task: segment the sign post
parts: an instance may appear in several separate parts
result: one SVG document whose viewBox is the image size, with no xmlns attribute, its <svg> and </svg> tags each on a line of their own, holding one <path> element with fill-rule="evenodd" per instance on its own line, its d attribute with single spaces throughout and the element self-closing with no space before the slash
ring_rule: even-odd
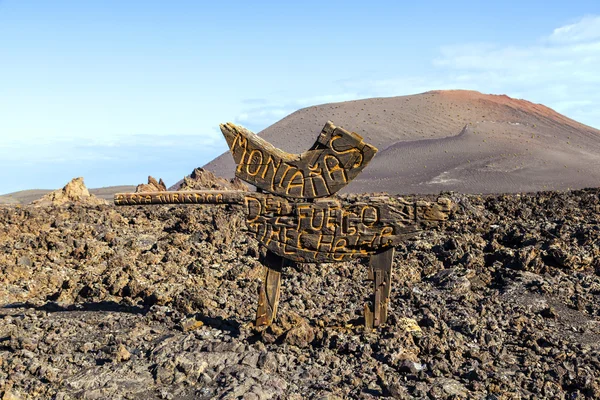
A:
<svg viewBox="0 0 600 400">
<path fill-rule="evenodd" d="M 171 191 L 115 194 L 115 205 L 186 204 L 240 204 L 244 210 L 249 233 L 268 249 L 260 261 L 266 268 L 260 291 L 256 319 L 256 327 L 269 326 L 275 318 L 279 299 L 282 268 L 289 262 L 319 263 L 345 261 L 356 258 L 369 258 L 369 279 L 374 285 L 374 294 L 370 305 L 365 305 L 365 326 L 371 329 L 386 323 L 390 294 L 394 247 L 433 223 L 448 219 L 452 207 L 449 199 L 441 198 L 434 202 L 410 202 L 395 198 L 372 197 L 364 201 L 345 201 L 334 195 L 362 171 L 378 150 L 365 142 L 359 135 L 327 122 L 313 146 L 303 154 L 290 154 L 278 149 L 246 129 L 230 123 L 220 125 L 237 165 L 235 176 L 259 188 L 257 192 L 230 191 Z"/>
</svg>

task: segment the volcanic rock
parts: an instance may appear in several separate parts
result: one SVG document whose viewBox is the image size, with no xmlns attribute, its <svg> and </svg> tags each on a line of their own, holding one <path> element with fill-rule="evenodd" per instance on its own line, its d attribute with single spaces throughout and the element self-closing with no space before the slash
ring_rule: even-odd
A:
<svg viewBox="0 0 600 400">
<path fill-rule="evenodd" d="M 166 191 L 167 189 L 165 184 L 161 178 L 159 182 L 153 177 L 152 176 L 148 176 L 148 183 L 146 184 L 139 184 L 136 188 L 135 192 L 137 193 L 144 192 L 149 192 Z"/>
<path fill-rule="evenodd" d="M 383 192 L 404 194 L 425 193 L 434 194 L 444 190 L 465 193 L 492 193 L 579 189 L 598 186 L 600 179 L 600 131 L 572 120 L 543 105 L 502 95 L 493 95 L 463 90 L 438 90 L 414 95 L 385 98 L 375 98 L 312 106 L 296 111 L 257 134 L 276 147 L 295 154 L 308 150 L 327 121 L 357 133 L 380 150 L 365 170 L 342 191 L 350 193 Z M 230 154 L 226 152 L 203 167 L 215 172 L 232 178 L 236 167 Z"/>
<path fill-rule="evenodd" d="M 243 213 L 224 205 L 184 207 L 177 205 L 118 207 L 74 202 L 67 207 L 0 206 L 0 398 L 6 393 L 23 398 L 88 398 L 179 399 L 243 398 L 274 399 L 330 398 L 533 399 L 592 399 L 600 397 L 600 215 L 600 188 L 574 191 L 508 195 L 471 195 L 445 193 L 458 207 L 450 219 L 396 247 L 387 324 L 376 330 L 364 330 L 363 308 L 373 294 L 372 282 L 366 280 L 368 261 L 357 260 L 335 264 L 302 264 L 286 266 L 282 272 L 280 305 L 274 325 L 260 333 L 253 326 L 263 270 L 256 241 L 243 234 Z"/>
<path fill-rule="evenodd" d="M 131 357 L 130 353 L 125 346 L 121 344 L 117 348 L 115 352 L 115 360 L 118 362 L 128 361 Z"/>
<path fill-rule="evenodd" d="M 65 186 L 62 189 L 54 191 L 45 195 L 41 199 L 31 202 L 37 206 L 58 205 L 73 202 L 81 203 L 91 205 L 104 205 L 109 203 L 105 200 L 101 199 L 89 193 L 87 188 L 84 183 L 83 177 L 77 177 L 79 178 L 74 178 Z"/>
<path fill-rule="evenodd" d="M 18 396 L 9 390 L 3 393 L 5 394 L 3 395 L 2 400 L 22 400 L 22 397 Z"/>
<path fill-rule="evenodd" d="M 305 319 L 295 316 L 294 326 L 286 332 L 284 341 L 289 344 L 300 347 L 306 347 L 313 341 L 315 336 L 313 328 L 310 325 Z"/>
<path fill-rule="evenodd" d="M 248 190 L 248 186 L 236 177 L 229 179 L 216 176 L 214 173 L 203 168 L 195 168 L 191 175 L 184 177 L 183 181 L 179 182 L 170 188 L 170 190 L 205 190 L 209 189 L 216 190 L 235 190 L 246 191 Z"/>
</svg>

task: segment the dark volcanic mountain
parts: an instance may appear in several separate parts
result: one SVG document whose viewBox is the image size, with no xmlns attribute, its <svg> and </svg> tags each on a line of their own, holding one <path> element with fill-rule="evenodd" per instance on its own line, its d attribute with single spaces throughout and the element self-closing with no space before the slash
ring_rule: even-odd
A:
<svg viewBox="0 0 600 400">
<path fill-rule="evenodd" d="M 378 147 L 379 152 L 362 174 L 345 189 L 349 192 L 434 193 L 447 190 L 470 193 L 518 192 L 575 188 L 596 187 L 600 181 L 600 131 L 572 120 L 542 105 L 501 95 L 488 95 L 473 91 L 454 90 L 450 91 L 433 91 L 415 95 L 389 98 L 378 98 L 320 105 L 301 109 L 262 131 L 259 135 L 281 149 L 293 153 L 300 153 L 310 147 L 326 121 L 331 120 L 336 124 L 361 135 L 368 142 Z M 207 164 L 205 168 L 221 176 L 232 177 L 234 172 L 233 160 L 228 152 Z"/>
</svg>

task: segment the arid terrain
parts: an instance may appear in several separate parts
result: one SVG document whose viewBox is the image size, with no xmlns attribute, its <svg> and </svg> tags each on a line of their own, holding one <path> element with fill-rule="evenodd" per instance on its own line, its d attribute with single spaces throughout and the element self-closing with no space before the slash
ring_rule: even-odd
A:
<svg viewBox="0 0 600 400">
<path fill-rule="evenodd" d="M 396 247 L 388 323 L 379 330 L 364 329 L 363 307 L 373 293 L 364 260 L 331 264 L 296 264 L 284 268 L 277 320 L 265 331 L 253 327 L 263 269 L 258 260 L 264 250 L 246 234 L 245 216 L 236 205 L 194 205 L 114 206 L 109 200 L 115 188 L 88 191 L 80 177 L 55 192 L 21 192 L 0 197 L 0 278 L 0 399 L 377 399 L 600 399 L 600 133 L 541 106 L 519 100 L 462 91 L 451 91 L 312 107 L 295 113 L 263 131 L 264 138 L 289 151 L 307 150 L 327 119 L 359 133 L 381 150 L 374 160 L 340 198 L 365 201 L 365 192 L 383 192 L 390 198 L 434 200 L 443 196 L 455 204 L 450 219 Z M 177 185 L 183 189 L 246 190 L 244 184 L 197 169 Z M 150 177 L 147 184 L 115 189 L 147 191 L 165 190 L 165 183 Z M 221 157 L 208 165 L 222 175 L 233 173 L 233 161 Z"/>
<path fill-rule="evenodd" d="M 326 122 L 330 120 L 348 130 L 356 132 L 380 150 L 363 173 L 346 188 L 345 192 L 384 192 L 405 194 L 432 193 L 449 190 L 464 193 L 511 193 L 598 187 L 600 180 L 600 131 L 572 120 L 542 105 L 501 95 L 490 95 L 472 91 L 455 90 L 451 91 L 435 91 L 409 96 L 368 99 L 314 106 L 298 110 L 262 131 L 258 134 L 277 147 L 292 153 L 301 153 L 310 147 Z M 232 177 L 235 169 L 230 155 L 225 153 L 204 167 L 220 176 Z"/>
<path fill-rule="evenodd" d="M 600 394 L 600 301 L 600 190 L 483 196 L 445 193 L 458 206 L 451 220 L 397 248 L 394 269 L 390 319 L 379 332 L 362 329 L 362 308 L 370 293 L 365 266 L 359 262 L 313 265 L 303 264 L 285 269 L 277 324 L 262 333 L 252 328 L 261 271 L 258 244 L 245 236 L 242 212 L 230 206 L 185 206 L 123 207 L 68 202 L 61 205 L 3 206 L 0 210 L 0 392 L 7 398 L 251 399 L 302 398 L 334 399 L 341 398 L 479 398 L 484 399 L 597 398 Z"/>
</svg>

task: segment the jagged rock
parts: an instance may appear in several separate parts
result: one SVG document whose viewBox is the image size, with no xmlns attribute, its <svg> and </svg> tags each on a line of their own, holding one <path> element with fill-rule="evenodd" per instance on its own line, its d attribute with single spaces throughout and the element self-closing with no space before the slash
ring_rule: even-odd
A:
<svg viewBox="0 0 600 400">
<path fill-rule="evenodd" d="M 275 325 L 260 333 L 253 327 L 259 283 L 264 273 L 255 243 L 242 232 L 243 213 L 225 206 L 163 207 L 97 207 L 76 201 L 68 207 L 0 206 L 0 398 L 8 391 L 24 398 L 260 398 L 317 398 L 326 394 L 343 398 L 599 398 L 600 235 L 599 222 L 600 188 L 581 191 L 519 195 L 465 196 L 455 216 L 429 231 L 421 233 L 396 248 L 388 323 L 376 332 L 362 330 L 363 306 L 373 294 L 372 282 L 366 281 L 368 262 L 353 261 L 336 264 L 299 264 L 282 270 L 280 305 Z M 365 201 L 366 196 L 342 195 L 349 201 Z"/>
<path fill-rule="evenodd" d="M 459 268 L 448 268 L 439 272 L 433 277 L 433 281 L 440 287 L 455 293 L 464 293 L 470 290 L 471 283 L 468 279 L 474 276 L 473 271 Z"/>
<path fill-rule="evenodd" d="M 205 324 L 201 321 L 196 319 L 197 318 L 192 317 L 192 318 L 185 319 L 181 321 L 181 329 L 185 332 L 191 331 L 199 328 L 203 326 Z"/>
<path fill-rule="evenodd" d="M 184 178 L 179 190 L 204 190 L 208 189 L 219 190 L 236 190 L 247 191 L 249 187 L 236 177 L 229 180 L 221 177 L 218 177 L 213 173 L 202 168 L 195 168 L 191 175 Z"/>
<path fill-rule="evenodd" d="M 158 181 L 153 177 L 152 176 L 148 176 L 148 183 L 146 184 L 139 184 L 136 188 L 135 192 L 137 193 L 144 192 L 149 192 L 166 191 L 167 189 L 166 185 L 165 184 L 162 179 L 162 178 Z"/>
<path fill-rule="evenodd" d="M 417 337 L 422 335 L 422 331 L 420 327 L 415 319 L 403 317 L 405 318 L 399 318 L 398 323 L 399 328 L 400 330 L 405 332 L 410 333 Z"/>
<path fill-rule="evenodd" d="M 470 397 L 469 392 L 462 383 L 456 380 L 448 378 L 437 378 L 434 382 L 432 387 L 429 393 L 435 398 L 457 398 L 466 399 Z"/>
<path fill-rule="evenodd" d="M 3 395 L 2 400 L 21 400 L 22 398 L 13 392 L 9 390 L 3 393 L 5 394 Z"/>
<path fill-rule="evenodd" d="M 84 183 L 83 177 L 73 178 L 66 186 L 65 185 L 62 189 L 54 191 L 45 195 L 40 199 L 32 202 L 32 204 L 39 206 L 54 205 L 59 205 L 71 202 L 76 202 L 91 205 L 105 205 L 109 203 L 105 200 L 90 194 Z"/>
<path fill-rule="evenodd" d="M 127 361 L 131 358 L 131 354 L 130 353 L 124 345 L 120 344 L 117 348 L 114 357 L 115 357 L 115 361 L 120 362 Z"/>
<path fill-rule="evenodd" d="M 315 338 L 315 334 L 313 329 L 308 322 L 303 318 L 297 318 L 295 325 L 286 333 L 285 338 L 285 342 L 294 346 L 303 347 L 307 347 Z"/>
</svg>

